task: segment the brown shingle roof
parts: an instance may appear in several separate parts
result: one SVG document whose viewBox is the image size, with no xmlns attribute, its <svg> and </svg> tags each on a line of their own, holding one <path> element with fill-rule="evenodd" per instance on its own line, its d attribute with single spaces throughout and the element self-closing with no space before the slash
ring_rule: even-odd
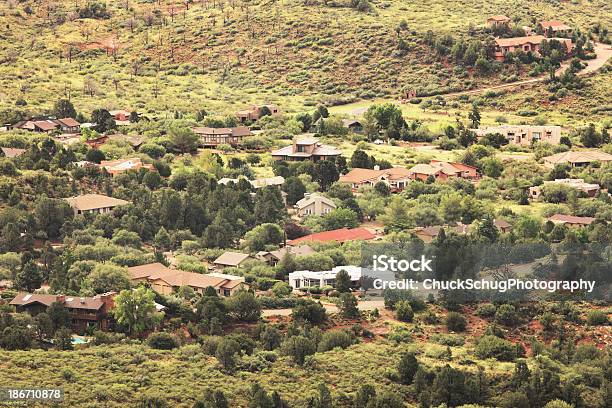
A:
<svg viewBox="0 0 612 408">
<path fill-rule="evenodd" d="M 590 225 L 596 219 L 592 217 L 583 217 L 561 214 L 555 214 L 547 219 L 552 222 L 563 223 L 585 225 Z"/>
<path fill-rule="evenodd" d="M 234 280 L 207 274 L 202 274 L 178 270 L 171 269 L 160 263 L 153 263 L 149 264 L 143 265 L 128 268 L 128 272 L 132 280 L 144 279 L 151 281 L 155 281 L 160 280 L 173 287 L 190 286 L 199 289 L 204 289 L 208 287 L 219 288 L 232 288 L 236 286 L 235 280 L 242 281 L 244 280 L 239 278 Z"/>
<path fill-rule="evenodd" d="M 237 266 L 250 257 L 249 254 L 245 254 L 236 252 L 226 251 L 213 262 L 213 263 L 217 265 L 232 266 Z"/>
<path fill-rule="evenodd" d="M 61 119 L 56 120 L 60 122 L 65 126 L 68 127 L 75 127 L 80 126 L 80 123 L 74 119 L 72 118 L 63 118 Z"/>
<path fill-rule="evenodd" d="M 567 151 L 569 152 L 564 152 L 545 157 L 544 156 L 544 161 L 548 162 L 552 164 L 565 163 L 588 163 L 596 161 L 607 162 L 612 161 L 612 155 L 604 152 L 598 151 Z"/>
<path fill-rule="evenodd" d="M 89 194 L 68 198 L 64 199 L 70 204 L 70 206 L 78 210 L 83 211 L 114 207 L 129 204 L 129 202 L 124 200 L 114 198 L 98 194 Z"/>
<path fill-rule="evenodd" d="M 530 36 L 507 38 L 496 38 L 495 41 L 497 45 L 501 47 L 520 46 L 526 44 L 540 44 L 546 37 L 539 35 Z"/>
<path fill-rule="evenodd" d="M 25 292 L 21 292 L 9 303 L 12 305 L 24 306 L 36 303 L 42 304 L 48 307 L 53 303 L 60 300 L 63 296 L 64 300 L 63 304 L 67 308 L 79 309 L 98 310 L 103 306 L 102 300 L 98 297 L 86 297 L 66 296 L 43 294 L 33 294 Z"/>
<path fill-rule="evenodd" d="M 9 158 L 13 158 L 17 157 L 26 152 L 26 149 L 25 149 L 2 147 L 1 149 L 4 154 L 5 157 Z"/>
</svg>

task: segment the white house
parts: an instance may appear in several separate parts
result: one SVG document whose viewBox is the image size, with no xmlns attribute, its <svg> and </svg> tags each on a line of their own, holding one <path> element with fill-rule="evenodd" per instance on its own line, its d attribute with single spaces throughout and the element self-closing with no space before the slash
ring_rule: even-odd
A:
<svg viewBox="0 0 612 408">
<path fill-rule="evenodd" d="M 335 286 L 335 280 L 337 275 L 341 270 L 345 270 L 349 275 L 353 286 L 358 286 L 362 276 L 362 268 L 357 266 L 338 266 L 329 271 L 296 271 L 289 274 L 289 284 L 294 289 L 313 287 Z"/>
</svg>

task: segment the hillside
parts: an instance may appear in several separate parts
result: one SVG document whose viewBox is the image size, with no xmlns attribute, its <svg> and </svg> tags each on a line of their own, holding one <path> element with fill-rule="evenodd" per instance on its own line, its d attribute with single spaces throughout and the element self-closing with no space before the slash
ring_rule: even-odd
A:
<svg viewBox="0 0 612 408">
<path fill-rule="evenodd" d="M 69 96 L 78 108 L 87 112 L 96 107 L 143 109 L 154 111 L 182 110 L 188 112 L 202 109 L 225 112 L 248 103 L 268 101 L 281 103 L 289 111 L 324 101 L 330 102 L 351 101 L 360 98 L 396 98 L 403 90 L 416 89 L 425 94 L 470 88 L 498 82 L 511 74 L 509 66 L 489 76 L 476 75 L 471 70 L 436 61 L 433 49 L 423 39 L 430 29 L 437 38 L 449 34 L 456 38 L 467 38 L 469 33 L 481 36 L 486 15 L 506 13 L 518 24 L 530 25 L 542 19 L 561 19 L 586 32 L 597 23 L 610 26 L 610 4 L 604 0 L 586 1 L 500 1 L 470 0 L 458 3 L 444 0 L 412 2 L 401 0 L 351 3 L 347 0 L 327 1 L 196 1 L 189 3 L 167 0 L 157 2 L 125 0 L 106 4 L 63 0 L 36 2 L 5 2 L 0 7 L 3 23 L 0 30 L 4 58 L 0 62 L 0 107 L 27 109 L 38 111 L 49 108 L 59 96 Z"/>
</svg>

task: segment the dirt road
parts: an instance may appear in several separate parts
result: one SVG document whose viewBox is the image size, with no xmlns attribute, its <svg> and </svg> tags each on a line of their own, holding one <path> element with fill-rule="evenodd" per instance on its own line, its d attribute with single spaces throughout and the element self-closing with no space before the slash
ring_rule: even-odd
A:
<svg viewBox="0 0 612 408">
<path fill-rule="evenodd" d="M 548 74 L 539 77 L 525 80 L 521 80 L 513 82 L 492 86 L 485 87 L 471 90 L 441 94 L 439 95 L 446 97 L 454 97 L 462 95 L 468 95 L 477 94 L 489 91 L 501 90 L 528 85 L 544 81 L 548 78 Z M 591 74 L 603 67 L 612 56 L 612 46 L 606 44 L 596 43 L 594 45 L 596 55 L 595 59 L 584 61 L 588 64 L 583 70 L 579 71 L 577 75 L 584 76 Z M 362 116 L 369 107 L 358 107 L 349 113 L 354 116 Z M 565 62 L 556 72 L 557 76 L 561 75 L 569 66 L 569 62 Z M 391 100 L 388 102 L 395 102 Z"/>
</svg>

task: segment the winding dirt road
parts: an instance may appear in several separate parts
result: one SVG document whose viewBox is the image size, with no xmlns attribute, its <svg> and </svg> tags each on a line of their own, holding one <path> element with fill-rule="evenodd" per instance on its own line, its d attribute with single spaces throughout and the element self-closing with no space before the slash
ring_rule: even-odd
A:
<svg viewBox="0 0 612 408">
<path fill-rule="evenodd" d="M 500 90 L 529 85 L 544 81 L 548 78 L 548 74 L 539 77 L 525 80 L 521 80 L 513 82 L 470 90 L 443 94 L 438 95 L 445 97 L 454 97 L 462 95 L 469 95 L 483 93 L 483 92 Z M 612 46 L 595 42 L 594 47 L 597 58 L 590 60 L 586 60 L 587 66 L 582 70 L 577 73 L 580 77 L 592 74 L 602 68 L 612 56 Z M 366 112 L 369 106 L 352 109 L 349 113 L 354 116 L 361 116 Z M 569 62 L 565 62 L 556 72 L 557 76 L 561 75 L 569 66 Z M 395 102 L 395 100 L 389 100 L 389 102 Z"/>
</svg>

